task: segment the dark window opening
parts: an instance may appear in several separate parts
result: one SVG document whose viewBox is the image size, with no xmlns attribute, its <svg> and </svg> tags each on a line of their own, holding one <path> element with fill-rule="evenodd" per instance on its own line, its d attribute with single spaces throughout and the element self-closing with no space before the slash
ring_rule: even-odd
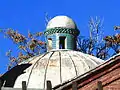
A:
<svg viewBox="0 0 120 90">
<path fill-rule="evenodd" d="M 65 38 L 67 37 L 59 37 L 59 41 L 60 39 L 59 44 L 59 49 L 65 49 Z"/>
<path fill-rule="evenodd" d="M 48 38 L 48 40 L 52 40 L 52 38 Z"/>
</svg>

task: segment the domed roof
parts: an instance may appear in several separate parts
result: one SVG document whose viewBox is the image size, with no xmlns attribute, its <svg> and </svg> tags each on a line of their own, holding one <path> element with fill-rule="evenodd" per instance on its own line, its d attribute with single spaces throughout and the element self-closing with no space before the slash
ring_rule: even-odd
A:
<svg viewBox="0 0 120 90">
<path fill-rule="evenodd" d="M 74 78 L 94 68 L 104 62 L 104 61 L 93 56 L 76 51 L 70 50 L 57 50 L 55 51 L 51 51 L 39 56 L 36 56 L 27 60 L 26 62 L 22 62 L 21 64 L 28 63 L 32 63 L 32 65 L 28 68 L 25 71 L 25 73 L 20 75 L 15 82 L 15 83 L 14 87 L 17 88 L 23 87 L 21 85 L 22 81 L 26 81 L 27 83 L 27 87 L 30 88 L 36 88 L 45 89 L 46 87 L 46 81 L 49 80 L 52 82 L 52 86 L 54 87 L 54 86 L 62 83 L 66 81 L 67 80 L 71 80 L 69 79 Z"/>
<path fill-rule="evenodd" d="M 54 28 L 57 27 L 68 28 L 77 29 L 75 22 L 70 18 L 66 16 L 57 16 L 55 17 L 49 21 L 47 26 L 46 29 Z"/>
</svg>

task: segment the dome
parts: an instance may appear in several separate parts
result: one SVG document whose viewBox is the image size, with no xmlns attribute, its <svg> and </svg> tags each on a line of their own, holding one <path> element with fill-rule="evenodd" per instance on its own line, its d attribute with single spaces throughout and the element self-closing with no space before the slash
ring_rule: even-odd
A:
<svg viewBox="0 0 120 90">
<path fill-rule="evenodd" d="M 44 32 L 45 36 L 46 36 L 58 33 L 63 33 L 70 34 L 76 36 L 78 36 L 80 32 L 77 28 L 76 24 L 75 23 L 72 19 L 67 16 L 57 16 L 53 18 L 48 22 L 48 23 L 46 27 L 46 31 Z"/>
<path fill-rule="evenodd" d="M 36 56 L 27 60 L 27 61 L 20 63 L 22 64 L 29 63 L 33 64 L 25 70 L 23 71 L 26 73 L 21 74 L 16 80 L 14 86 L 14 88 L 18 88 L 22 87 L 21 85 L 22 81 L 26 81 L 28 89 L 29 88 L 36 88 L 45 89 L 46 87 L 46 81 L 49 80 L 53 83 L 52 84 L 53 87 L 66 81 L 76 77 L 96 67 L 102 63 L 104 62 L 104 61 L 93 56 L 76 51 L 70 50 L 54 50 L 38 56 Z"/>
<path fill-rule="evenodd" d="M 57 16 L 55 17 L 49 21 L 47 26 L 46 29 L 49 29 L 57 27 L 69 28 L 73 29 L 77 29 L 75 22 L 70 18 L 66 16 Z"/>
</svg>

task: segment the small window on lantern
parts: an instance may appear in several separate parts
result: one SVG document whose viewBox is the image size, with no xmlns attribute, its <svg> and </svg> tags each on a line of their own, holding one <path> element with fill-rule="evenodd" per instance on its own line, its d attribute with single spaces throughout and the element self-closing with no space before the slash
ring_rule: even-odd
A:
<svg viewBox="0 0 120 90">
<path fill-rule="evenodd" d="M 59 49 L 65 49 L 65 41 L 66 37 L 62 36 L 60 37 L 59 38 Z"/>
<path fill-rule="evenodd" d="M 52 38 L 48 38 L 48 50 L 51 50 L 52 48 Z"/>
</svg>

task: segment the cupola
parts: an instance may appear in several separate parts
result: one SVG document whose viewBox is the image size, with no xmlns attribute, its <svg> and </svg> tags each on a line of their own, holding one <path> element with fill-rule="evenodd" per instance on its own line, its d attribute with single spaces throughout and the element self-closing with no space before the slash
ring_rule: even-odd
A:
<svg viewBox="0 0 120 90">
<path fill-rule="evenodd" d="M 48 51 L 55 49 L 65 49 L 76 50 L 76 39 L 79 34 L 79 30 L 78 30 L 76 25 L 74 21 L 70 18 L 66 16 L 57 16 L 55 17 L 49 21 L 47 26 L 46 29 L 45 33 L 47 40 L 47 47 Z"/>
</svg>

